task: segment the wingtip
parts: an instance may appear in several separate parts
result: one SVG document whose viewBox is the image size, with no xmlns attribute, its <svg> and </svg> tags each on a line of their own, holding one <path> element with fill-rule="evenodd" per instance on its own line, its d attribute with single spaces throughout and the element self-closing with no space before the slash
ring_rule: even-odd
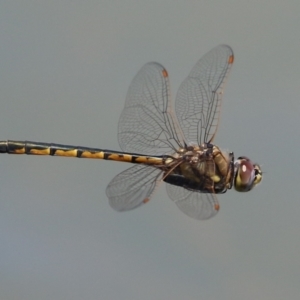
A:
<svg viewBox="0 0 300 300">
<path fill-rule="evenodd" d="M 145 198 L 143 201 L 144 204 L 148 203 L 150 200 L 149 198 Z"/>
<path fill-rule="evenodd" d="M 220 206 L 217 202 L 214 206 L 214 208 L 217 212 L 218 210 L 219 212 Z"/>
</svg>

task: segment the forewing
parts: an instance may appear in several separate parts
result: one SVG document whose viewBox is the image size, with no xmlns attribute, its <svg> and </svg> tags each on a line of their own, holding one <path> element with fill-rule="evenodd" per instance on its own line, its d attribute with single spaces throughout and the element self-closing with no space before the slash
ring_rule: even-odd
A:
<svg viewBox="0 0 300 300">
<path fill-rule="evenodd" d="M 219 204 L 217 198 L 215 194 L 207 193 L 201 193 L 197 191 L 193 191 L 185 189 L 185 188 L 169 184 L 166 185 L 168 195 L 176 204 L 181 211 L 190 217 L 199 220 L 205 220 L 210 218 L 217 214 L 219 208 Z"/>
<path fill-rule="evenodd" d="M 190 142 L 201 144 L 205 142 L 212 142 L 216 134 L 219 121 L 224 85 L 233 62 L 233 51 L 228 45 L 221 45 L 214 48 L 201 58 L 192 70 L 190 74 L 181 85 L 178 91 L 175 104 L 176 114 L 186 139 Z"/>
<path fill-rule="evenodd" d="M 148 63 L 142 67 L 131 83 L 126 99 L 125 106 L 121 115 L 118 128 L 119 145 L 123 151 L 139 153 L 150 155 L 158 155 L 173 152 L 182 146 L 182 138 L 179 137 L 178 125 L 174 120 L 171 113 L 170 92 L 168 74 L 164 67 L 157 63 Z"/>
<path fill-rule="evenodd" d="M 162 174 L 160 170 L 150 166 L 140 165 L 136 165 L 128 169 L 115 176 L 109 184 L 106 189 L 106 193 L 109 199 L 110 206 L 114 209 L 118 211 L 124 211 L 133 209 L 149 201 L 149 199 L 158 181 Z"/>
</svg>

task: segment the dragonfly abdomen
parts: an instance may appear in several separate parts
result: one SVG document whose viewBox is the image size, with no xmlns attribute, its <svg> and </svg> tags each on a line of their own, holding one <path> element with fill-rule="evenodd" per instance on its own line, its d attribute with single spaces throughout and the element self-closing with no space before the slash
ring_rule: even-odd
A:
<svg viewBox="0 0 300 300">
<path fill-rule="evenodd" d="M 165 160 L 163 156 L 152 157 L 138 154 L 125 153 L 116 151 L 106 150 L 95 148 L 76 146 L 66 145 L 51 143 L 44 143 L 28 141 L 15 141 L 10 140 L 6 141 L 0 141 L 0 153 L 17 154 L 38 155 L 61 156 L 67 157 L 88 158 L 109 160 L 126 162 L 139 164 L 156 165 L 160 165 L 164 164 Z"/>
</svg>

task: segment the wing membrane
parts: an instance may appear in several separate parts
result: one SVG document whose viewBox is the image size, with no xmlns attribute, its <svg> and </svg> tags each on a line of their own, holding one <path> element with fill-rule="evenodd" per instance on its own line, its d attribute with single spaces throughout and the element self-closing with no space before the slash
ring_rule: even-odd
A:
<svg viewBox="0 0 300 300">
<path fill-rule="evenodd" d="M 214 216 L 218 212 L 219 204 L 217 198 L 215 194 L 205 193 L 201 193 L 197 191 L 191 191 L 184 188 L 173 185 L 168 184 L 166 185 L 168 195 L 176 204 L 179 209 L 188 216 L 198 220 L 203 220 L 208 219 Z"/>
<path fill-rule="evenodd" d="M 147 202 L 155 188 L 156 185 L 162 172 L 160 170 L 150 166 L 140 165 L 136 165 L 128 169 L 115 176 L 109 184 L 106 189 L 106 193 L 109 200 L 110 206 L 114 209 L 118 211 L 124 211 L 134 209 Z"/>
<path fill-rule="evenodd" d="M 200 145 L 205 142 L 212 142 L 216 134 L 220 116 L 222 98 L 224 86 L 233 62 L 233 51 L 229 46 L 220 45 L 209 52 L 200 59 L 180 87 L 177 95 L 175 108 L 177 119 L 173 115 L 171 104 L 168 72 L 158 63 L 148 63 L 140 70 L 130 85 L 124 108 L 119 121 L 118 132 L 120 146 L 123 151 L 139 153 L 150 155 L 161 155 L 176 151 L 186 146 L 185 139 L 191 144 L 196 142 Z M 106 190 L 111 207 L 118 211 L 131 210 L 147 202 L 158 183 L 162 178 L 163 171 L 154 167 L 143 165 L 136 165 L 119 174 L 111 181 Z M 179 186 L 167 184 L 167 192 L 169 196 L 183 213 L 195 219 L 202 220 L 211 218 L 218 212 L 219 206 L 216 194 L 189 190 Z"/>
<path fill-rule="evenodd" d="M 214 48 L 201 58 L 192 70 L 190 74 L 181 85 L 178 91 L 175 104 L 176 114 L 186 139 L 190 142 L 201 144 L 205 142 L 212 142 L 215 136 L 218 126 L 224 85 L 233 62 L 233 51 L 228 45 L 221 45 Z"/>
<path fill-rule="evenodd" d="M 123 151 L 140 153 L 150 155 L 159 155 L 172 152 L 182 145 L 182 140 L 179 136 L 179 131 L 174 121 L 171 113 L 170 92 L 168 74 L 164 67 L 157 63 L 148 63 L 142 67 L 131 83 L 126 99 L 125 106 L 120 118 L 118 127 L 119 145 Z"/>
</svg>

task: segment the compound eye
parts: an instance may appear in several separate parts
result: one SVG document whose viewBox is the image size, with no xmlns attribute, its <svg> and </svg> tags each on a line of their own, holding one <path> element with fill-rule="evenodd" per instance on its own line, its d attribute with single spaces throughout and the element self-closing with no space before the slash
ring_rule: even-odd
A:
<svg viewBox="0 0 300 300">
<path fill-rule="evenodd" d="M 234 181 L 234 186 L 236 190 L 242 192 L 246 192 L 252 189 L 254 185 L 260 182 L 262 177 L 261 175 L 261 171 L 259 166 L 252 163 L 248 158 L 244 157 L 239 157 L 235 164 L 237 169 Z"/>
</svg>

